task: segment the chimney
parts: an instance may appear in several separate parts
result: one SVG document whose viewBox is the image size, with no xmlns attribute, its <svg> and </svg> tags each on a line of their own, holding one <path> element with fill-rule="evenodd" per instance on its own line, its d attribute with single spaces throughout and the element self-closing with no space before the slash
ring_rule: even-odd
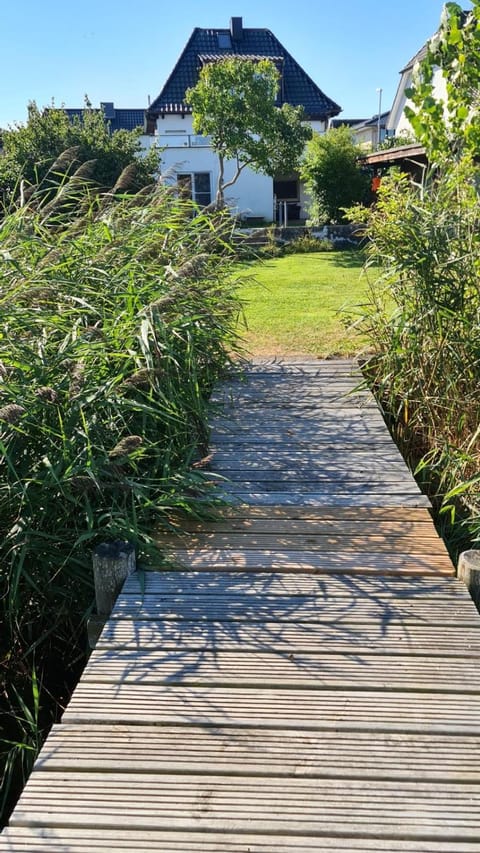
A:
<svg viewBox="0 0 480 853">
<path fill-rule="evenodd" d="M 243 40 L 243 21 L 242 17 L 232 17 L 230 23 L 230 29 L 232 41 L 238 42 Z"/>
</svg>

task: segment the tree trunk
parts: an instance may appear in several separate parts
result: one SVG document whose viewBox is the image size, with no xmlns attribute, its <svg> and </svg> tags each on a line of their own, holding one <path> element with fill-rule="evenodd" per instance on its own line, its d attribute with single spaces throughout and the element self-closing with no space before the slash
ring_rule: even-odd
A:
<svg viewBox="0 0 480 853">
<path fill-rule="evenodd" d="M 219 172 L 217 184 L 216 196 L 216 200 L 215 205 L 217 209 L 222 209 L 225 205 L 224 192 L 224 188 L 223 184 L 224 180 L 224 158 L 222 154 L 218 154 L 219 166 Z"/>
</svg>

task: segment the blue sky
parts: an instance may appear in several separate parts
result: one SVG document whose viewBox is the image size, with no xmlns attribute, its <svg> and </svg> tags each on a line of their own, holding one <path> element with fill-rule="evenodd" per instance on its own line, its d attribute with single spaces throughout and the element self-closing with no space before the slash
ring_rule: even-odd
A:
<svg viewBox="0 0 480 853">
<path fill-rule="evenodd" d="M 85 92 L 95 106 L 101 101 L 113 101 L 119 107 L 145 107 L 148 95 L 156 97 L 194 27 L 227 27 L 231 16 L 243 16 L 245 27 L 263 27 L 271 30 L 326 94 L 342 106 L 344 117 L 370 117 L 378 111 L 378 88 L 383 88 L 382 109 L 390 109 L 398 81 L 398 72 L 437 28 L 442 8 L 441 0 L 306 0 L 236 0 L 229 9 L 223 0 L 162 0 L 137 0 L 133 3 L 120 0 L 86 0 L 73 4 L 58 0 L 15 0 L 5 3 L 1 13 L 0 48 L 2 71 L 0 78 L 0 127 L 25 119 L 28 100 L 36 100 L 39 106 L 46 106 L 54 99 L 57 105 L 82 106 Z M 464 8 L 471 8 L 471 3 L 463 2 Z"/>
</svg>

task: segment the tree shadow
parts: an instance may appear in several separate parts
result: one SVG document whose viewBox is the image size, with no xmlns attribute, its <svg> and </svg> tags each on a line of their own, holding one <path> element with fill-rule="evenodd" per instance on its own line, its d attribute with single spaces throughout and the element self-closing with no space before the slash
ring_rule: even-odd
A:
<svg viewBox="0 0 480 853">
<path fill-rule="evenodd" d="M 364 266 L 367 258 L 365 251 L 360 248 L 358 249 L 335 251 L 329 254 L 329 258 L 331 258 L 333 265 L 347 269 L 357 269 L 361 270 Z"/>
</svg>

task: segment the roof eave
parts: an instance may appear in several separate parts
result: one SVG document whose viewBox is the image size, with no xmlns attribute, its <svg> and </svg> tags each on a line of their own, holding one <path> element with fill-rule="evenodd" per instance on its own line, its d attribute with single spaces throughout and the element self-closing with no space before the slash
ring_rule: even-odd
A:
<svg viewBox="0 0 480 853">
<path fill-rule="evenodd" d="M 395 148 L 380 150 L 362 156 L 361 160 L 368 165 L 386 165 L 393 164 L 399 161 L 406 160 L 410 160 L 413 158 L 421 158 L 426 160 L 425 148 L 420 143 L 412 143 L 404 146 L 399 146 Z"/>
</svg>

